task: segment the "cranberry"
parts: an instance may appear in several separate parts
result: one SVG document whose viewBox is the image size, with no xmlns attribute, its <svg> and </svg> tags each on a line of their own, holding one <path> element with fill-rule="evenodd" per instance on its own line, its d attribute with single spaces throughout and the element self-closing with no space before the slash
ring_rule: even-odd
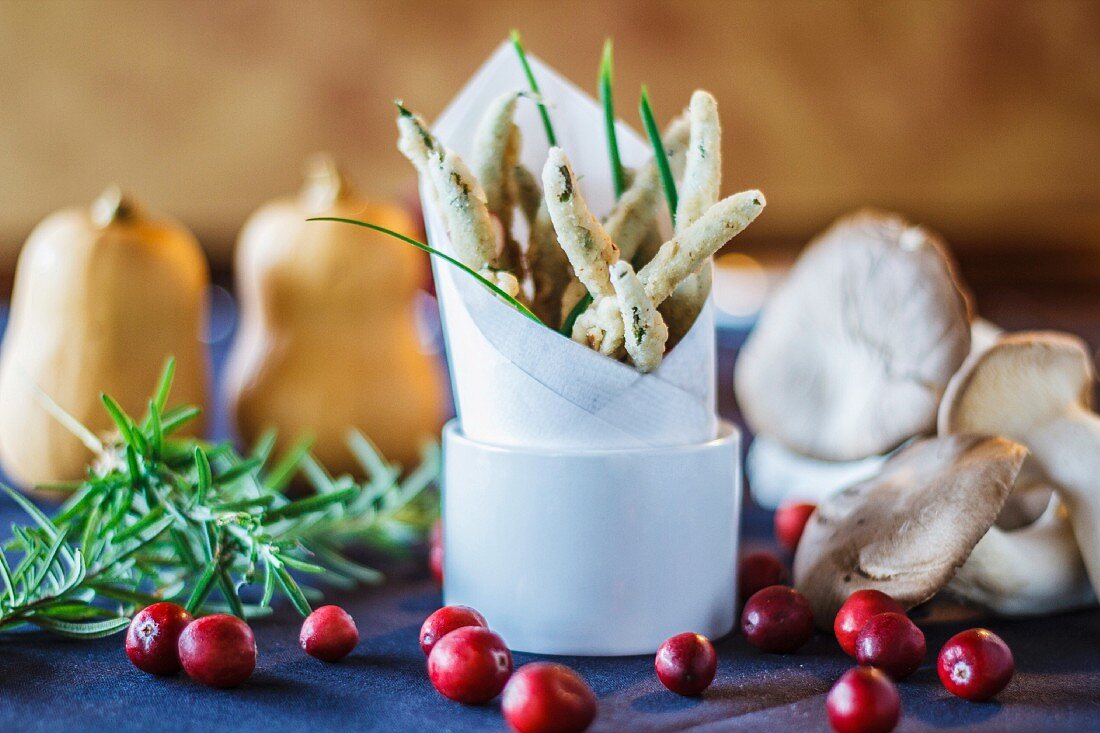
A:
<svg viewBox="0 0 1100 733">
<path fill-rule="evenodd" d="M 442 607 L 434 612 L 426 619 L 421 628 L 419 639 L 420 646 L 425 655 L 429 655 L 435 644 L 447 634 L 457 629 L 469 626 L 488 627 L 486 620 L 479 612 L 467 606 L 457 605 Z"/>
<path fill-rule="evenodd" d="M 481 704 L 487 702 L 500 693 L 512 672 L 512 657 L 502 638 L 488 629 L 480 626 L 465 626 L 443 636 L 434 646 L 428 658 L 428 673 L 433 686 L 446 697 L 465 704 Z"/>
<path fill-rule="evenodd" d="M 656 673 L 664 686 L 671 691 L 684 696 L 693 696 L 702 693 L 712 682 L 716 673 L 717 657 L 712 643 L 704 636 L 695 633 L 685 632 L 672 637 L 663 642 L 658 649 L 655 660 Z"/>
<path fill-rule="evenodd" d="M 900 697 L 894 684 L 884 672 L 870 667 L 857 667 L 843 674 L 829 692 L 826 702 L 827 713 L 831 726 L 839 733 L 887 733 L 895 728 L 900 716 Z"/>
<path fill-rule="evenodd" d="M 181 667 L 177 645 L 179 637 L 186 626 L 192 622 L 192 616 L 183 608 L 171 602 L 160 602 L 151 605 L 138 612 L 132 620 L 127 632 L 124 645 L 126 654 L 134 666 L 147 673 L 158 675 L 171 675 L 180 671 Z"/>
<path fill-rule="evenodd" d="M 857 638 L 856 647 L 856 659 L 860 664 L 872 666 L 880 669 L 897 681 L 904 679 L 917 670 L 924 658 L 926 651 L 925 635 L 905 614 L 890 612 L 875 615 L 865 623 Z"/>
<path fill-rule="evenodd" d="M 234 616 L 223 614 L 216 614 L 197 619 L 185 628 L 179 639 L 178 647 L 180 660 L 185 671 L 193 679 L 210 687 L 226 688 L 238 686 L 246 680 L 254 670 L 256 661 L 256 648 L 255 639 L 249 626 L 242 620 Z"/>
<path fill-rule="evenodd" d="M 746 602 L 742 616 L 742 630 L 750 644 L 764 651 L 774 653 L 792 653 L 805 644 L 813 635 L 814 627 L 812 614 L 808 601 L 795 589 L 783 586 L 772 586 L 759 591 Z"/>
<path fill-rule="evenodd" d="M 953 694 L 972 701 L 986 701 L 1002 691 L 1011 679 L 1015 670 L 1013 655 L 1007 644 L 998 636 L 986 629 L 969 629 L 953 636 L 942 648 L 938 657 L 938 675 L 945 688 Z"/>
<path fill-rule="evenodd" d="M 514 674 L 505 687 L 502 699 L 502 712 L 509 725 L 520 733 L 580 733 L 589 727 L 597 713 L 597 699 L 587 683 L 575 672 L 564 665 L 541 662 L 524 665 Z"/>
<path fill-rule="evenodd" d="M 739 591 L 742 603 L 758 591 L 766 587 L 783 584 L 788 580 L 788 576 L 785 566 L 777 556 L 769 552 L 755 552 L 744 556 L 740 562 L 738 577 Z"/>
<path fill-rule="evenodd" d="M 344 609 L 334 605 L 327 605 L 314 610 L 305 620 L 302 625 L 299 638 L 300 645 L 307 654 L 323 661 L 334 662 L 348 655 L 358 645 L 359 635 L 354 619 Z"/>
<path fill-rule="evenodd" d="M 429 565 L 432 575 L 439 584 L 443 584 L 443 570 L 444 550 L 442 530 L 442 520 L 438 519 L 433 525 L 431 529 L 429 543 Z"/>
<path fill-rule="evenodd" d="M 856 657 L 856 640 L 865 623 L 872 617 L 881 613 L 905 613 L 904 607 L 888 595 L 880 591 L 872 589 L 854 591 L 841 607 L 834 620 L 834 633 L 842 649 L 850 656 Z"/>
<path fill-rule="evenodd" d="M 816 504 L 792 501 L 781 504 L 776 511 L 774 518 L 774 531 L 777 542 L 781 547 L 789 552 L 795 552 L 805 527 L 810 517 L 816 509 Z"/>
</svg>

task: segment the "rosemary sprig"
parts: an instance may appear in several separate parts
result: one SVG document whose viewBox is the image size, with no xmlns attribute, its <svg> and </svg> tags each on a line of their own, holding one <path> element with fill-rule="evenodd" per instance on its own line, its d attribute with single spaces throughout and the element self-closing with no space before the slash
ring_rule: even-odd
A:
<svg viewBox="0 0 1100 733">
<path fill-rule="evenodd" d="M 641 90 L 640 113 L 645 130 L 653 148 L 656 162 L 661 177 L 662 185 L 668 205 L 672 222 L 675 227 L 678 198 L 674 179 L 662 139 L 654 117 L 647 87 L 643 85 Z"/>
<path fill-rule="evenodd" d="M 278 588 L 302 614 L 309 614 L 311 598 L 320 594 L 291 575 L 291 570 L 340 585 L 380 581 L 381 573 L 346 556 L 347 545 L 365 542 L 388 549 L 421 536 L 435 516 L 423 490 L 436 478 L 438 462 L 434 451 L 426 454 L 425 462 L 402 482 L 397 468 L 385 462 L 365 437 L 354 435 L 350 444 L 371 478 L 361 485 L 348 476 L 331 480 L 299 444 L 268 470 L 275 436 L 265 436 L 251 456 L 241 456 L 229 443 L 215 444 L 172 435 L 199 413 L 194 408 L 165 408 L 175 366 L 169 361 L 144 420 L 135 420 L 107 395 L 103 403 L 120 431 L 120 440 L 107 446 L 88 476 L 51 519 L 20 494 L 3 487 L 31 518 L 27 525 L 12 525 L 12 538 L 0 552 L 0 631 L 30 624 L 68 637 L 95 638 L 124 629 L 133 610 L 158 600 L 175 599 L 197 612 L 224 611 L 249 617 L 267 614 Z M 286 496 L 282 489 L 301 465 L 316 493 L 296 500 Z"/>
<path fill-rule="evenodd" d="M 541 92 L 526 55 L 522 40 L 518 30 L 512 29 L 510 36 L 511 40 L 529 84 L 531 91 L 535 97 L 548 142 L 550 146 L 558 146 L 558 141 L 551 122 L 548 110 L 541 96 Z"/>
<path fill-rule="evenodd" d="M 612 81 L 612 40 L 607 38 L 604 45 L 599 77 L 599 94 L 603 108 L 607 144 L 611 168 L 613 188 L 616 199 L 621 197 L 626 188 L 626 177 L 621 161 L 615 126 L 616 119 L 614 108 Z"/>
<path fill-rule="evenodd" d="M 355 219 L 336 217 L 312 217 L 306 221 L 326 221 L 350 224 L 374 230 L 398 239 L 432 255 L 440 258 L 470 275 L 496 295 L 524 315 L 537 323 L 542 324 L 541 320 L 525 305 L 476 271 L 451 256 L 424 243 L 395 231 L 379 225 Z"/>
</svg>

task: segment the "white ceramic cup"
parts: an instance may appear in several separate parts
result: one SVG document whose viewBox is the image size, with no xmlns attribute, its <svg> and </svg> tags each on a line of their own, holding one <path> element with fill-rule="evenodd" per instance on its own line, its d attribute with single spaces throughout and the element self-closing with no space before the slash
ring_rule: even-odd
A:
<svg viewBox="0 0 1100 733">
<path fill-rule="evenodd" d="M 736 553 L 741 501 L 740 436 L 735 427 L 723 422 L 718 439 L 697 445 L 662 448 L 605 450 L 541 450 L 495 446 L 465 438 L 456 420 L 444 428 L 444 602 L 476 607 L 513 650 L 546 654 L 606 656 L 653 653 L 667 637 L 689 630 L 715 639 L 728 633 L 735 623 Z"/>
</svg>

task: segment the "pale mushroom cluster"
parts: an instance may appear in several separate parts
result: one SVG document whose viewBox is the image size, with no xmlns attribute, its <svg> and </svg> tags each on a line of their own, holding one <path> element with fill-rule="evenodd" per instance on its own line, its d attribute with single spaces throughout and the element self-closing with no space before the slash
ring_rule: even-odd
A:
<svg viewBox="0 0 1100 733">
<path fill-rule="evenodd" d="M 551 147 L 539 178 L 519 161 L 520 130 L 513 120 L 520 93 L 506 93 L 488 106 L 477 129 L 470 164 L 440 143 L 420 117 L 402 108 L 398 119 L 400 151 L 414 164 L 445 225 L 456 258 L 529 309 L 542 323 L 611 358 L 625 360 L 643 374 L 658 369 L 664 356 L 692 326 L 711 292 L 711 256 L 750 224 L 766 206 L 763 194 L 753 189 L 720 199 L 721 142 L 717 103 L 711 94 L 696 90 L 686 111 L 670 124 L 661 140 L 679 196 L 672 215 L 673 237 L 662 237 L 658 216 L 662 183 L 656 158 L 628 174 L 632 182 L 602 220 L 587 205 L 571 163 L 562 147 Z M 527 220 L 526 243 L 518 243 L 512 225 L 517 211 Z"/>
<path fill-rule="evenodd" d="M 977 316 L 942 238 L 895 215 L 866 210 L 840 220 L 808 246 L 766 307 L 738 359 L 735 384 L 740 410 L 757 436 L 750 450 L 747 473 L 754 498 L 768 507 L 793 498 L 818 503 L 795 554 L 794 581 L 810 602 L 819 625 L 829 626 L 840 605 L 855 589 L 876 588 L 913 607 L 942 591 L 1006 616 L 1054 613 L 1096 603 L 1093 587 L 1100 582 L 1100 418 L 1090 408 L 1095 375 L 1085 343 L 1067 334 L 1041 332 L 1006 334 Z"/>
</svg>

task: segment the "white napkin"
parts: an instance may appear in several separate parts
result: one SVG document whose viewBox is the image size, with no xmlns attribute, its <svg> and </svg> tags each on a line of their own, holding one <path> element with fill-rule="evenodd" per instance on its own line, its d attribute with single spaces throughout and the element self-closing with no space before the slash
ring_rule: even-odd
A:
<svg viewBox="0 0 1100 733">
<path fill-rule="evenodd" d="M 432 259 L 450 365 L 450 373 L 463 433 L 471 439 L 498 445 L 548 449 L 611 449 L 686 445 L 710 441 L 717 436 L 714 316 L 709 302 L 693 327 L 653 374 L 641 375 L 628 364 L 618 363 L 526 318 L 451 264 Z M 605 215 L 613 205 L 613 193 L 600 104 L 537 59 L 528 57 L 547 104 L 558 140 L 574 166 L 584 196 L 597 216 Z M 443 144 L 469 159 L 475 129 L 488 103 L 502 93 L 529 88 L 514 49 L 506 42 L 493 54 L 437 120 L 432 130 Z M 549 146 L 534 102 L 522 99 L 515 118 L 523 137 L 522 162 L 540 178 Z M 622 164 L 636 168 L 651 157 L 651 146 L 620 120 L 617 129 Z M 432 204 L 423 209 L 431 246 L 454 254 L 444 226 Z"/>
</svg>

